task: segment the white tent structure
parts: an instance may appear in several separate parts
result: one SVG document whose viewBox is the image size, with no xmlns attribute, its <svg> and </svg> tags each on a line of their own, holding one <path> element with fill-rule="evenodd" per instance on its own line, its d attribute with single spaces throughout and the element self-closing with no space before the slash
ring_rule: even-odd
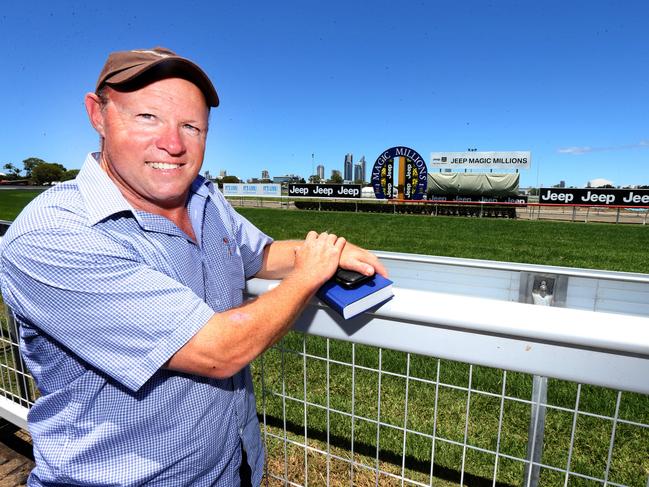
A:
<svg viewBox="0 0 649 487">
<path fill-rule="evenodd" d="M 614 183 L 610 181 L 603 178 L 596 178 L 589 181 L 588 182 L 587 186 L 593 188 L 595 188 L 609 185 L 614 187 Z"/>
</svg>

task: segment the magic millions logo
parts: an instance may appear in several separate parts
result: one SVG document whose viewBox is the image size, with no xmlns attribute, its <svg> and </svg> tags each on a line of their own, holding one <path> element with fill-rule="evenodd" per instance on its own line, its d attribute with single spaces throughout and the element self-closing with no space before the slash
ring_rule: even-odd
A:
<svg viewBox="0 0 649 487">
<path fill-rule="evenodd" d="M 397 146 L 386 150 L 378 157 L 373 167 L 371 181 L 377 199 L 391 199 L 395 198 L 409 200 L 421 200 L 426 193 L 427 181 L 427 169 L 424 159 L 415 151 L 407 147 Z M 395 167 L 398 175 L 397 184 L 394 185 Z"/>
</svg>

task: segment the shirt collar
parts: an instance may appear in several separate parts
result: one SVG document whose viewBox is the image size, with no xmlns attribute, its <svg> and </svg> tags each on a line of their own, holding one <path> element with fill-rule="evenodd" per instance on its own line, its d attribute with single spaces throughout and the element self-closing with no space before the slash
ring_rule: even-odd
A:
<svg viewBox="0 0 649 487">
<path fill-rule="evenodd" d="M 214 195 L 215 191 L 215 186 L 211 181 L 207 179 L 202 176 L 198 175 L 196 179 L 193 181 L 190 192 L 205 198 L 207 198 Z"/>
<path fill-rule="evenodd" d="M 127 211 L 135 214 L 133 209 L 110 178 L 101 168 L 99 164 L 100 153 L 96 152 L 88 154 L 83 165 L 81 170 L 76 178 L 81 195 L 84 200 L 86 206 L 89 223 L 93 225 L 116 213 Z"/>
<path fill-rule="evenodd" d="M 100 152 L 95 152 L 87 155 L 81 170 L 76 178 L 79 189 L 86 206 L 89 224 L 93 225 L 112 215 L 122 212 L 131 212 L 139 220 L 138 214 L 128 202 L 108 175 L 101 168 L 99 164 Z M 190 191 L 190 199 L 197 196 L 207 199 L 215 194 L 215 187 L 212 182 L 199 175 L 193 182 Z"/>
</svg>

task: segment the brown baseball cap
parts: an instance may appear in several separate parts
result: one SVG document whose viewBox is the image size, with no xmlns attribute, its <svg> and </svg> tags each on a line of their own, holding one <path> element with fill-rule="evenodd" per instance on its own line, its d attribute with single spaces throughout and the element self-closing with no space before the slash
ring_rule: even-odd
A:
<svg viewBox="0 0 649 487">
<path fill-rule="evenodd" d="M 208 106 L 215 107 L 219 106 L 219 98 L 211 81 L 204 71 L 196 64 L 164 47 L 156 47 L 151 49 L 143 49 L 124 51 L 117 51 L 110 54 L 99 76 L 96 86 L 96 92 L 104 85 L 115 87 L 122 87 L 141 79 L 146 79 L 145 74 L 152 77 L 149 82 L 171 76 L 177 76 L 182 77 L 196 84 L 204 94 Z"/>
</svg>

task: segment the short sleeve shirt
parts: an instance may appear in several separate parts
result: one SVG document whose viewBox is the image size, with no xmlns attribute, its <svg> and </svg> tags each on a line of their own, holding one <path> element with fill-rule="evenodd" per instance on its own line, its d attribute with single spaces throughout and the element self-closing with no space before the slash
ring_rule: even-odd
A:
<svg viewBox="0 0 649 487">
<path fill-rule="evenodd" d="M 256 485 L 261 481 L 263 456 L 250 372 L 247 367 L 230 379 L 216 380 L 167 370 L 162 366 L 216 313 L 241 305 L 245 280 L 261 270 L 264 248 L 272 240 L 235 212 L 214 185 L 199 176 L 192 186 L 188 206 L 196 242 L 164 217 L 133 209 L 97 163 L 98 154 L 90 154 L 76 180 L 62 183 L 40 195 L 27 206 L 5 235 L 0 248 L 0 276 L 3 296 L 20 324 L 21 353 L 41 392 L 28 417 L 37 465 L 29 479 L 29 485 L 237 485 L 242 443 L 246 451 Z"/>
</svg>

